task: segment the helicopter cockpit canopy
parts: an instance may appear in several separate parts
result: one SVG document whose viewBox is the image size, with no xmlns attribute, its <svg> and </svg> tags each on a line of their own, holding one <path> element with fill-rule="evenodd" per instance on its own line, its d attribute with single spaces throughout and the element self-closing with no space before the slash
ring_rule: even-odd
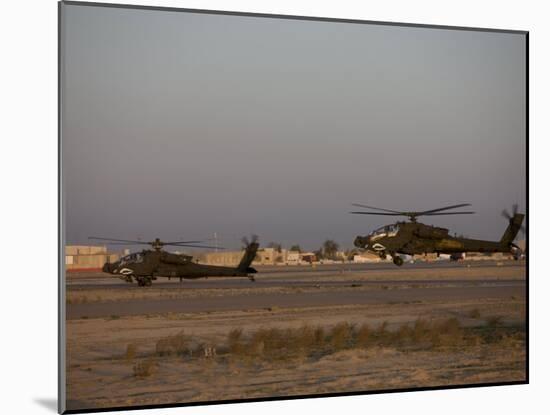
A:
<svg viewBox="0 0 550 415">
<path fill-rule="evenodd" d="M 132 253 L 121 258 L 120 261 L 121 265 L 123 265 L 129 263 L 142 263 L 144 259 L 144 255 L 141 253 Z"/>
<path fill-rule="evenodd" d="M 397 224 L 393 224 L 391 225 L 387 225 L 377 229 L 373 231 L 369 234 L 369 237 L 376 239 L 383 237 L 392 237 L 396 236 L 399 230 L 399 225 Z"/>
</svg>

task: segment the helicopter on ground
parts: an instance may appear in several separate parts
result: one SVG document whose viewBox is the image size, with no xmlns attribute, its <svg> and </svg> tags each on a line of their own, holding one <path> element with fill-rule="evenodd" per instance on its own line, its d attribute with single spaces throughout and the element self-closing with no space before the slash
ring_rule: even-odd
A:
<svg viewBox="0 0 550 415">
<path fill-rule="evenodd" d="M 355 211 L 350 214 L 396 216 L 404 216 L 409 218 L 410 222 L 399 222 L 376 229 L 366 236 L 357 236 L 354 242 L 354 246 L 376 253 L 384 260 L 390 254 L 395 265 L 402 266 L 404 261 L 399 254 L 414 255 L 431 253 L 442 254 L 450 254 L 451 260 L 458 260 L 465 252 L 494 253 L 498 252 L 512 254 L 516 260 L 521 257 L 521 249 L 513 242 L 522 226 L 525 215 L 517 212 L 517 205 L 513 205 L 513 214 L 509 214 L 505 209 L 502 213 L 509 223 L 500 241 L 477 240 L 449 235 L 449 229 L 422 224 L 416 221 L 419 216 L 426 216 L 472 214 L 476 212 L 469 211 L 447 212 L 448 210 L 472 205 L 465 203 L 424 211 L 397 211 L 353 203 L 353 206 L 370 209 L 378 212 Z"/>
<path fill-rule="evenodd" d="M 106 262 L 102 268 L 103 272 L 114 274 L 123 280 L 130 283 L 136 281 L 139 286 L 150 286 L 158 277 L 179 278 L 180 282 L 184 279 L 193 279 L 213 277 L 246 277 L 254 281 L 252 274 L 258 272 L 250 266 L 256 255 L 259 246 L 256 235 L 249 241 L 243 237 L 244 249 L 244 254 L 237 267 L 216 266 L 199 264 L 192 261 L 193 256 L 171 253 L 161 249 L 165 246 L 224 249 L 217 247 L 202 245 L 202 241 L 186 241 L 164 242 L 157 238 L 153 241 L 148 242 L 97 237 L 88 237 L 92 240 L 105 241 L 112 245 L 150 245 L 153 249 L 144 250 L 127 255 L 112 263 Z"/>
</svg>

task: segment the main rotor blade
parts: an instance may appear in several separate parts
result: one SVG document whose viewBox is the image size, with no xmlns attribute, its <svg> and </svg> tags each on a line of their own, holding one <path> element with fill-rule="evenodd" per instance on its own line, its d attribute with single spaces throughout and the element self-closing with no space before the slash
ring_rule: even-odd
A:
<svg viewBox="0 0 550 415">
<path fill-rule="evenodd" d="M 140 243 L 122 242 L 108 242 L 105 244 L 110 245 L 127 245 L 125 246 L 134 245 L 149 245 L 149 243 Z"/>
<path fill-rule="evenodd" d="M 218 249 L 222 250 L 226 248 L 214 246 L 212 246 L 197 245 L 191 244 L 162 244 L 165 245 L 169 245 L 179 247 L 190 247 L 199 248 L 214 249 Z"/>
<path fill-rule="evenodd" d="M 97 240 L 107 241 L 118 242 L 122 242 L 132 244 L 149 244 L 149 242 L 139 241 L 129 240 L 115 239 L 111 238 L 93 237 L 88 237 L 88 239 Z"/>
<path fill-rule="evenodd" d="M 163 245 L 170 245 L 187 244 L 191 244 L 202 243 L 205 241 L 201 241 L 198 240 L 194 241 L 183 241 L 165 242 L 161 241 L 159 242 Z"/>
<path fill-rule="evenodd" d="M 468 206 L 471 206 L 471 204 L 467 203 L 462 203 L 464 204 L 459 204 L 430 210 L 418 212 L 416 212 L 418 216 L 423 215 L 430 213 L 437 212 L 450 209 Z"/>
<path fill-rule="evenodd" d="M 448 212 L 436 213 L 432 213 L 422 214 L 422 216 L 429 216 L 444 215 L 448 215 L 467 214 L 475 214 L 476 212 L 471 211 L 467 211 L 465 212 Z"/>
<path fill-rule="evenodd" d="M 407 216 L 403 214 L 398 212 L 396 213 L 391 213 L 373 212 L 365 212 L 357 211 L 348 212 L 351 214 L 355 214 L 372 215 L 377 215 L 396 216 Z"/>
<path fill-rule="evenodd" d="M 392 210 L 379 208 L 361 204 L 354 203 L 350 204 L 353 206 L 365 208 L 377 210 L 394 213 L 403 213 L 401 212 L 400 212 Z"/>
</svg>

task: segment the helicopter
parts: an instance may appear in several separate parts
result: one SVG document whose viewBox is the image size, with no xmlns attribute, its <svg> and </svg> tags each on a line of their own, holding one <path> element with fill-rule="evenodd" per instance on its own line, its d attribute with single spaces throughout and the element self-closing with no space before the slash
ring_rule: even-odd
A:
<svg viewBox="0 0 550 415">
<path fill-rule="evenodd" d="M 450 255 L 451 260 L 461 259 L 464 252 L 494 253 L 498 252 L 511 254 L 518 260 L 521 256 L 521 249 L 513 242 L 522 226 L 525 215 L 517 212 L 518 207 L 514 204 L 512 215 L 505 210 L 501 213 L 508 221 L 508 225 L 500 241 L 477 240 L 449 235 L 449 229 L 419 223 L 416 218 L 425 216 L 474 214 L 474 211 L 447 211 L 472 205 L 465 203 L 434 209 L 422 211 L 398 211 L 378 208 L 361 204 L 353 203 L 354 206 L 377 211 L 355 211 L 349 213 L 364 215 L 404 216 L 409 218 L 408 222 L 404 221 L 384 226 L 373 231 L 365 236 L 357 236 L 354 242 L 355 246 L 378 254 L 381 259 L 387 259 L 387 254 L 391 256 L 395 265 L 402 266 L 404 261 L 400 254 L 411 255 L 433 253 Z"/>
<path fill-rule="evenodd" d="M 258 272 L 250 266 L 256 255 L 259 245 L 255 234 L 250 241 L 243 237 L 244 249 L 244 254 L 237 267 L 213 266 L 194 263 L 191 256 L 171 253 L 162 249 L 166 246 L 208 248 L 222 249 L 224 248 L 202 245 L 203 241 L 184 241 L 164 242 L 157 238 L 151 242 L 95 237 L 89 237 L 88 239 L 106 242 L 113 245 L 150 245 L 153 249 L 145 249 L 140 252 L 135 252 L 125 256 L 113 263 L 106 262 L 102 268 L 103 272 L 116 275 L 123 280 L 129 283 L 137 282 L 139 286 L 152 286 L 152 281 L 160 277 L 179 278 L 180 282 L 184 279 L 193 279 L 213 277 L 246 277 L 254 282 L 253 274 Z"/>
</svg>

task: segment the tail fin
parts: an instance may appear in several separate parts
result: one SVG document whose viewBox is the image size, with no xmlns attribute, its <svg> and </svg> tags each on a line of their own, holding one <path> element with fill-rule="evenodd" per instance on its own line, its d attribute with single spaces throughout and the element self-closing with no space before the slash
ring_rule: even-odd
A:
<svg viewBox="0 0 550 415">
<path fill-rule="evenodd" d="M 509 220 L 509 224 L 502 237 L 500 241 L 501 244 L 508 246 L 511 244 L 516 237 L 518 233 L 521 228 L 525 215 L 523 214 L 515 213 Z"/>
<path fill-rule="evenodd" d="M 250 242 L 246 247 L 245 252 L 237 268 L 237 270 L 241 272 L 252 273 L 256 273 L 255 269 L 250 267 L 250 265 L 253 261 L 255 259 L 256 255 L 259 245 L 257 242 Z"/>
</svg>

